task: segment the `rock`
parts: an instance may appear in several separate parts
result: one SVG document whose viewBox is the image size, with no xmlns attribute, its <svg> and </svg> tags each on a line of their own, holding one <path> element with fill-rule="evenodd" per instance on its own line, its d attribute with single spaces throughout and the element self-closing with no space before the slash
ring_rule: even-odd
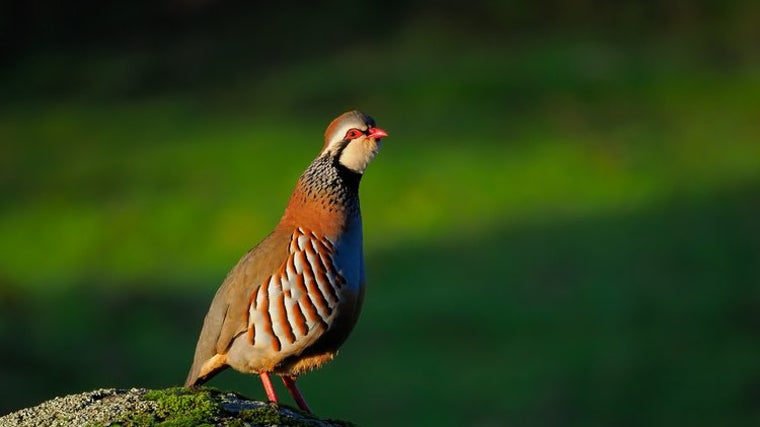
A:
<svg viewBox="0 0 760 427">
<path fill-rule="evenodd" d="M 257 426 L 299 426 L 322 427 L 351 426 L 345 421 L 323 420 L 286 406 L 247 399 L 234 393 L 202 387 L 193 389 L 183 388 L 171 388 L 162 390 L 130 389 L 103 389 L 55 398 L 34 407 L 28 408 L 0 417 L 0 427 L 49 426 L 53 427 L 84 426 L 90 427 L 109 426 L 136 427 L 147 426 L 223 426 L 234 427 Z"/>
</svg>

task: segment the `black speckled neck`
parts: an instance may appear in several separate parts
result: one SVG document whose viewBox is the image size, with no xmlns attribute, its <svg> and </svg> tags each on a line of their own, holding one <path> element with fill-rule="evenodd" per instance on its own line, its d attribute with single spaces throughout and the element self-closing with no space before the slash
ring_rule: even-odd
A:
<svg viewBox="0 0 760 427">
<path fill-rule="evenodd" d="M 358 192 L 362 175 L 347 168 L 339 163 L 337 159 L 329 155 L 323 155 L 313 161 L 299 179 L 299 187 L 307 201 L 321 201 L 322 207 L 330 211 L 340 210 L 350 214 L 359 211 L 359 199 Z"/>
</svg>

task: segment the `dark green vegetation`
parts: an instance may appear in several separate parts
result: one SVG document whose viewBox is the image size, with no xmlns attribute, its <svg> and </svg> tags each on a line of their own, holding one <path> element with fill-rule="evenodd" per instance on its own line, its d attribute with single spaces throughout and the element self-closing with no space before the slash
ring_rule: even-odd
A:
<svg viewBox="0 0 760 427">
<path fill-rule="evenodd" d="M 181 383 L 191 362 L 193 346 L 211 296 L 231 265 L 275 224 L 297 176 L 319 149 L 321 131 L 332 117 L 349 108 L 364 108 L 391 134 L 365 178 L 362 189 L 369 282 L 365 311 L 355 332 L 335 362 L 299 381 L 316 413 L 368 425 L 467 425 L 590 426 L 757 425 L 760 421 L 760 64 L 751 7 L 729 1 L 720 14 L 708 8 L 677 22 L 633 18 L 610 37 L 596 20 L 582 31 L 500 34 L 470 32 L 453 17 L 418 14 L 367 42 L 340 44 L 305 53 L 290 45 L 290 55 L 271 55 L 260 63 L 243 53 L 247 44 L 165 44 L 152 48 L 74 46 L 65 52 L 42 50 L 19 56 L 2 74 L 0 114 L 0 337 L 1 413 L 56 395 L 108 386 L 161 387 Z M 263 398 L 257 378 L 226 371 L 212 385 Z"/>
</svg>

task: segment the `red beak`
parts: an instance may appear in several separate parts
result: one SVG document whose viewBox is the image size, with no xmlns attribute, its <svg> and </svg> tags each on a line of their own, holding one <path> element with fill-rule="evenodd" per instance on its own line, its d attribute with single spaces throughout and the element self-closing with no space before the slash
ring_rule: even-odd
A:
<svg viewBox="0 0 760 427">
<path fill-rule="evenodd" d="M 382 129 L 374 127 L 370 127 L 368 130 L 368 135 L 366 136 L 371 137 L 377 139 L 388 136 L 387 132 Z"/>
</svg>

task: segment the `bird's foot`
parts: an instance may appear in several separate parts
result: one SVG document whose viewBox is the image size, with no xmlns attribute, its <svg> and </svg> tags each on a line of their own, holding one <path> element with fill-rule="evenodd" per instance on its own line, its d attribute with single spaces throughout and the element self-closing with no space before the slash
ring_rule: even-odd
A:
<svg viewBox="0 0 760 427">
<path fill-rule="evenodd" d="M 268 400 L 274 403 L 278 403 L 278 400 L 274 390 L 274 388 L 268 373 L 266 372 L 262 372 L 259 374 L 264 388 L 267 395 Z"/>
<path fill-rule="evenodd" d="M 300 409 L 308 413 L 308 414 L 312 414 L 311 410 L 300 391 L 296 385 L 296 379 L 294 376 L 284 375 L 282 377 L 283 382 Z"/>
</svg>

